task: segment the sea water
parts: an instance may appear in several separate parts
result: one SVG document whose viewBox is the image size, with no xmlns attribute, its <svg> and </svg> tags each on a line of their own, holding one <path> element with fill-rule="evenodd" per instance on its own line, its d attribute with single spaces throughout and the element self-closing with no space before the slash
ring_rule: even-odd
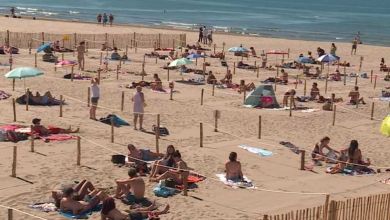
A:
<svg viewBox="0 0 390 220">
<path fill-rule="evenodd" d="M 18 14 L 32 16 L 87 21 L 95 21 L 98 13 L 114 14 L 116 23 L 139 24 L 150 26 L 166 26 L 176 28 L 197 30 L 200 25 L 205 25 L 219 31 L 243 34 L 296 39 L 351 42 L 358 31 L 361 31 L 361 38 L 364 43 L 371 44 L 390 46 L 390 0 L 328 0 L 324 1 L 302 0 L 66 0 L 62 1 L 44 0 L 0 0 L 0 13 L 9 13 L 9 7 L 14 6 Z"/>
</svg>

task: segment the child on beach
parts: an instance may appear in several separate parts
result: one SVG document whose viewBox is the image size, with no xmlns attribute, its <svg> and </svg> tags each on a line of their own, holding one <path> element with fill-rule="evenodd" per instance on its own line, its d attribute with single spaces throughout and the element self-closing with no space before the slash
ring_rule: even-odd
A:
<svg viewBox="0 0 390 220">
<path fill-rule="evenodd" d="M 90 115 L 90 119 L 94 120 L 98 120 L 96 118 L 96 111 L 98 103 L 98 101 L 100 97 L 100 89 L 98 85 L 99 83 L 99 79 L 97 78 L 93 78 L 91 82 L 92 83 L 91 88 L 92 93 L 91 96 L 91 102 Z"/>
<path fill-rule="evenodd" d="M 145 104 L 144 92 L 143 94 L 141 85 L 136 87 L 136 92 L 133 97 L 132 100 L 134 103 L 133 109 L 134 119 L 134 130 L 137 130 L 137 121 L 139 117 L 139 127 L 141 131 L 144 130 L 142 126 L 143 124 L 143 116 Z"/>
</svg>

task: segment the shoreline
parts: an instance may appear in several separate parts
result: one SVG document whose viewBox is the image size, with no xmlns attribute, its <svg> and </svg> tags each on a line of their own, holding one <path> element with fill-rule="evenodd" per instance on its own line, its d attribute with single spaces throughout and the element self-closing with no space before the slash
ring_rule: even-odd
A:
<svg viewBox="0 0 390 220">
<path fill-rule="evenodd" d="M 335 41 L 312 39 L 294 38 L 290 38 L 283 36 L 276 36 L 265 34 L 256 34 L 252 33 L 242 34 L 234 32 L 219 31 L 214 31 L 213 35 L 222 35 L 240 37 L 251 37 L 261 39 L 274 39 L 294 41 L 318 42 L 321 43 L 330 42 L 334 42 L 340 44 L 347 44 L 352 42 L 340 40 L 333 40 Z M 139 28 L 143 28 L 151 30 L 159 30 L 176 31 L 185 33 L 187 32 L 192 33 L 196 33 L 199 31 L 188 28 L 184 28 L 174 27 L 167 25 L 155 25 L 155 26 L 143 24 L 129 23 L 114 23 L 113 27 L 118 27 Z M 73 20 L 61 18 L 47 17 L 35 17 L 37 21 L 42 20 L 40 21 L 59 22 L 73 23 L 84 24 L 93 24 L 97 25 L 97 23 L 92 21 L 75 19 Z M 385 44 L 377 43 L 379 44 L 369 44 L 363 43 L 367 46 L 384 47 L 389 48 L 390 46 Z M 30 20 L 34 20 L 32 16 L 23 16 L 20 18 L 12 18 L 12 19 Z M 5 16 L 10 14 L 0 13 L 0 16 L 6 18 L 10 18 Z"/>
</svg>

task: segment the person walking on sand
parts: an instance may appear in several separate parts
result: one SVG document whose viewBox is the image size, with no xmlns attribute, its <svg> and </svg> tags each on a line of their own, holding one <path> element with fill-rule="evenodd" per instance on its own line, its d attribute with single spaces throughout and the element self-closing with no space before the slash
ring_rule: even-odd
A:
<svg viewBox="0 0 390 220">
<path fill-rule="evenodd" d="M 91 81 L 91 92 L 92 90 L 91 97 L 91 105 L 92 103 L 90 110 L 90 119 L 94 120 L 98 120 L 96 118 L 96 111 L 98 103 L 98 101 L 100 97 L 100 89 L 98 85 L 99 85 L 99 79 L 97 78 L 93 78 Z"/>
<path fill-rule="evenodd" d="M 84 60 L 85 48 L 85 42 L 83 41 L 81 41 L 77 47 L 77 54 L 78 64 L 79 68 L 77 69 L 84 71 L 84 64 L 85 58 Z"/>
<path fill-rule="evenodd" d="M 199 30 L 199 34 L 198 43 L 204 42 L 203 41 L 203 27 L 200 27 Z"/>
<path fill-rule="evenodd" d="M 110 26 L 112 26 L 114 19 L 114 17 L 111 13 L 109 16 L 109 20 Z"/>
<path fill-rule="evenodd" d="M 102 15 L 99 13 L 97 16 L 97 23 L 100 24 L 102 23 Z"/>
<path fill-rule="evenodd" d="M 103 16 L 103 26 L 107 26 L 106 25 L 108 21 L 108 17 L 106 13 L 104 13 Z"/>
<path fill-rule="evenodd" d="M 132 100 L 134 103 L 133 111 L 134 117 L 134 130 L 137 130 L 137 121 L 139 117 L 139 128 L 141 131 L 144 130 L 142 126 L 143 122 L 144 111 L 145 103 L 144 93 L 142 92 L 142 88 L 141 86 L 137 86 L 136 88 L 136 92 L 133 97 Z"/>
<path fill-rule="evenodd" d="M 354 55 L 352 54 L 356 55 L 358 41 L 356 37 L 352 42 L 352 46 L 351 55 Z"/>
</svg>

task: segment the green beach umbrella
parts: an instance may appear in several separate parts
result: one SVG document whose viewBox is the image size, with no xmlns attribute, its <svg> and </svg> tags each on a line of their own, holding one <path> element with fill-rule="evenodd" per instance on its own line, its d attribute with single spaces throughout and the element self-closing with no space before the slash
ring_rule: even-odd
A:
<svg viewBox="0 0 390 220">
<path fill-rule="evenodd" d="M 31 77 L 35 77 L 41 75 L 43 75 L 43 71 L 36 68 L 28 67 L 18 67 L 20 68 L 16 68 L 9 72 L 5 74 L 5 77 L 9 79 L 23 79 Z M 25 80 L 24 82 L 24 87 L 25 85 Z"/>
<path fill-rule="evenodd" d="M 176 67 L 186 65 L 194 63 L 190 60 L 186 58 L 179 58 L 181 59 L 177 59 L 173 61 L 169 64 L 169 67 Z"/>
</svg>

